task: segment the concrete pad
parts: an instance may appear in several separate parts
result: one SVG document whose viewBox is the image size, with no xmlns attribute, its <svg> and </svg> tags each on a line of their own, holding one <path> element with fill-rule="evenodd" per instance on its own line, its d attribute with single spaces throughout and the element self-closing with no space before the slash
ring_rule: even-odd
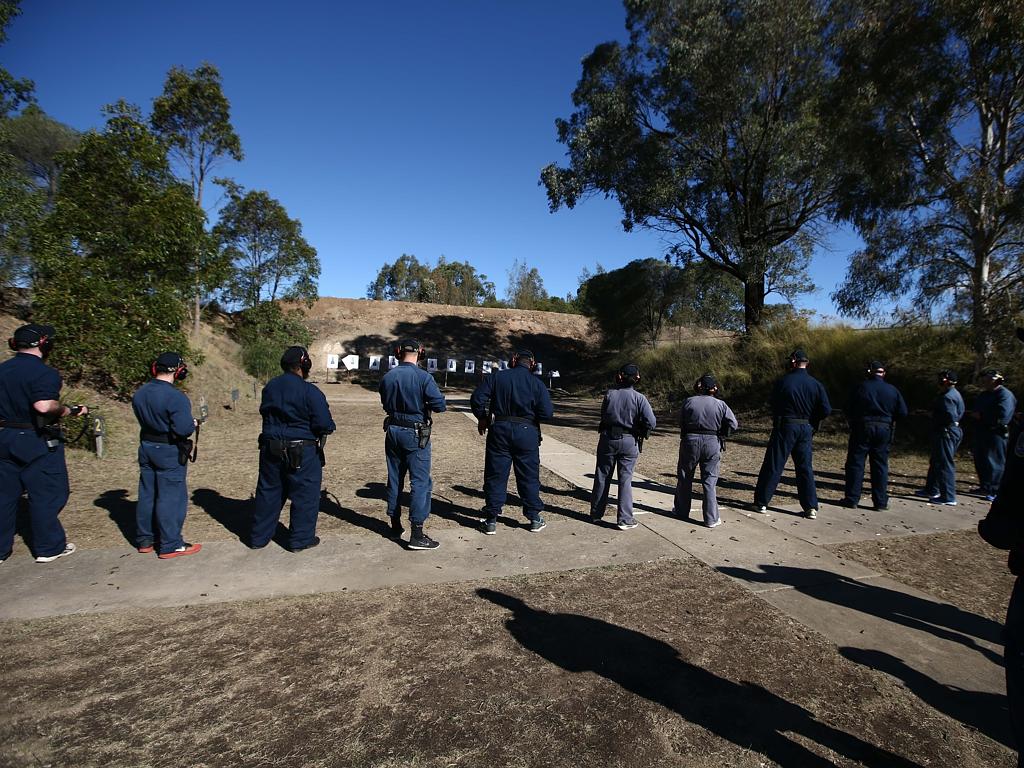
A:
<svg viewBox="0 0 1024 768">
<path fill-rule="evenodd" d="M 677 547 L 651 531 L 640 528 L 627 532 L 562 518 L 550 519 L 547 529 L 535 535 L 503 516 L 494 537 L 466 529 L 430 531 L 442 544 L 437 551 L 411 551 L 393 540 L 356 534 L 325 538 L 317 548 L 293 554 L 272 543 L 262 550 L 252 551 L 239 542 L 207 543 L 197 555 L 163 561 L 125 549 L 84 550 L 49 564 L 37 564 L 27 558 L 9 560 L 0 567 L 0 586 L 5 596 L 0 606 L 0 619 L 24 619 L 77 613 L 201 604 L 415 584 L 430 584 L 647 561 L 682 555 Z"/>
</svg>

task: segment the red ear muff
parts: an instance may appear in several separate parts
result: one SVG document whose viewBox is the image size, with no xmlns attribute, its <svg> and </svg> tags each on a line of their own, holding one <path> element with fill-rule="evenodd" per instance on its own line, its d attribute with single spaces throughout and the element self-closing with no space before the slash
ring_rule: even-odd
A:
<svg viewBox="0 0 1024 768">
<path fill-rule="evenodd" d="M 150 366 L 150 372 L 152 376 L 152 377 L 156 377 L 158 373 L 155 360 L 153 361 Z"/>
<path fill-rule="evenodd" d="M 187 377 L 188 373 L 188 369 L 184 362 L 181 362 L 174 372 L 174 379 L 177 381 L 182 381 Z"/>
</svg>

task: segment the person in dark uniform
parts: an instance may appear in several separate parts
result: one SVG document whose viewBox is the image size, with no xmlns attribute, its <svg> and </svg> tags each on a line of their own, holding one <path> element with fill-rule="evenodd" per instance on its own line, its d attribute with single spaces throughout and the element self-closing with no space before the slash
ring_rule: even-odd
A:
<svg viewBox="0 0 1024 768">
<path fill-rule="evenodd" d="M 956 495 L 955 454 L 963 435 L 960 423 L 965 411 L 964 401 L 956 387 L 958 379 L 956 371 L 944 370 L 939 373 L 940 393 L 933 405 L 931 419 L 931 454 L 925 488 L 914 494 L 929 499 L 930 503 L 956 506 Z"/>
<path fill-rule="evenodd" d="M 1003 385 L 1004 376 L 997 369 L 987 369 L 981 373 L 981 383 L 985 390 L 977 397 L 969 414 L 974 423 L 974 437 L 972 443 L 972 451 L 979 484 L 972 492 L 982 495 L 989 501 L 993 501 L 1003 475 L 1010 424 L 1016 409 L 1016 399 L 1012 392 Z"/>
<path fill-rule="evenodd" d="M 399 501 L 406 475 L 410 476 L 409 518 L 412 530 L 409 543 L 409 549 L 420 550 L 436 549 L 440 544 L 423 533 L 423 525 L 430 513 L 432 482 L 431 477 L 430 412 L 445 412 L 446 403 L 433 377 L 416 364 L 424 349 L 417 340 L 407 339 L 396 344 L 394 355 L 401 362 L 382 377 L 379 388 L 381 403 L 388 415 L 385 421 L 385 454 L 388 472 L 387 509 L 393 535 L 397 538 L 404 532 Z"/>
<path fill-rule="evenodd" d="M 804 516 L 812 519 L 816 518 L 818 503 L 812 461 L 812 437 L 820 422 L 832 412 L 824 386 L 807 373 L 808 357 L 802 349 L 795 349 L 789 358 L 789 373 L 776 382 L 771 397 L 773 424 L 766 453 L 757 480 L 754 498 L 754 511 L 766 514 L 768 504 L 773 496 L 788 457 L 792 455 L 796 476 L 798 497 Z"/>
<path fill-rule="evenodd" d="M 707 373 L 698 379 L 694 386 L 695 394 L 684 401 L 680 417 L 681 437 L 677 467 L 677 482 L 674 504 L 674 515 L 688 520 L 690 514 L 693 482 L 699 465 L 703 492 L 702 509 L 704 526 L 714 528 L 721 524 L 717 503 L 716 488 L 724 439 L 739 428 L 734 414 L 725 402 L 717 398 L 718 384 L 713 374 Z"/>
<path fill-rule="evenodd" d="M 478 421 L 480 435 L 487 433 L 484 476 L 485 518 L 480 530 L 491 536 L 496 532 L 496 520 L 506 500 L 509 470 L 514 466 L 517 488 L 531 532 L 540 532 L 546 525 L 541 515 L 543 504 L 540 497 L 540 422 L 552 418 L 553 408 L 549 394 L 541 379 L 533 374 L 536 364 L 532 351 L 522 349 L 514 354 L 509 368 L 484 377 L 471 396 L 471 408 Z"/>
<path fill-rule="evenodd" d="M 862 491 L 866 457 L 870 459 L 871 491 L 873 507 L 876 511 L 888 510 L 888 459 L 894 433 L 894 421 L 906 417 L 908 411 L 905 401 L 898 389 L 885 381 L 886 369 L 882 362 L 875 360 L 868 364 L 866 380 L 861 382 L 851 395 L 846 410 L 850 433 L 845 469 L 845 494 L 840 504 L 854 509 L 858 506 Z"/>
<path fill-rule="evenodd" d="M 67 541 L 64 529 L 58 518 L 69 497 L 69 485 L 59 420 L 70 414 L 89 413 L 85 406 L 68 407 L 58 402 L 63 381 L 57 371 L 45 364 L 55 340 L 55 329 L 50 325 L 30 324 L 19 327 L 8 341 L 8 346 L 17 354 L 0 365 L 0 562 L 6 560 L 12 553 L 18 507 L 22 493 L 27 493 L 32 537 L 32 547 L 36 563 L 47 563 L 76 552 L 76 545 Z"/>
<path fill-rule="evenodd" d="M 616 373 L 616 388 L 608 390 L 602 402 L 595 475 L 591 498 L 591 519 L 596 522 L 603 517 L 608 501 L 611 478 L 618 467 L 617 526 L 621 531 L 636 528 L 638 523 L 634 520 L 631 482 L 641 443 L 656 426 L 656 419 L 648 399 L 634 389 L 641 379 L 637 365 L 627 364 Z"/>
<path fill-rule="evenodd" d="M 152 379 L 137 390 L 132 400 L 132 407 L 140 426 L 140 442 L 138 453 L 140 472 L 136 510 L 136 547 L 141 554 L 154 552 L 154 541 L 159 543 L 158 558 L 165 559 L 190 555 L 200 551 L 202 545 L 185 542 L 181 534 L 188 506 L 186 479 L 188 459 L 192 445 L 189 436 L 193 434 L 197 423 L 192 417 L 190 400 L 174 384 L 187 378 L 188 370 L 182 357 L 175 352 L 164 352 L 151 365 Z M 154 519 L 159 536 L 154 537 Z"/>
<path fill-rule="evenodd" d="M 1000 549 L 1008 550 L 1008 568 L 1016 578 L 1008 605 L 1003 636 L 1005 677 L 1011 727 L 1018 749 L 1018 768 L 1024 768 L 1024 581 L 1021 577 L 1024 573 L 1024 470 L 1024 426 L 1019 415 L 1012 420 L 1004 473 L 988 515 L 978 524 L 978 532 L 987 543 Z M 1024 343 L 1024 329 L 1017 328 L 1017 336 Z"/>
<path fill-rule="evenodd" d="M 316 531 L 324 459 L 323 442 L 336 428 L 323 392 L 307 380 L 312 363 L 306 348 L 292 345 L 281 357 L 282 374 L 269 381 L 262 391 L 260 411 L 264 421 L 260 438 L 259 478 L 257 487 L 250 545 L 253 549 L 265 547 L 273 536 L 285 501 L 291 499 L 288 549 L 295 552 L 311 548 L 321 543 Z"/>
</svg>

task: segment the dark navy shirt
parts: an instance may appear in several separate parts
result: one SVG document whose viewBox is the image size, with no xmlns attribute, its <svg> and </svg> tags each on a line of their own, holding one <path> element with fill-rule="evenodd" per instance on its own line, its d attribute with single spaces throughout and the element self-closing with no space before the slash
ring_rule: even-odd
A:
<svg viewBox="0 0 1024 768">
<path fill-rule="evenodd" d="M 826 417 L 831 413 L 831 407 L 824 386 L 803 368 L 795 368 L 776 382 L 771 399 L 772 412 L 774 417 L 805 419 L 815 424 Z"/>
<path fill-rule="evenodd" d="M 382 407 L 388 414 L 406 420 L 420 422 L 426 421 L 427 411 L 442 412 L 446 410 L 445 400 L 432 376 L 413 362 L 403 362 L 391 369 L 382 377 L 379 387 L 379 391 Z"/>
<path fill-rule="evenodd" d="M 1012 392 L 1002 385 L 992 390 L 982 392 L 976 399 L 972 410 L 980 415 L 980 423 L 984 426 L 990 428 L 996 428 L 1004 426 L 1010 423 L 1013 417 L 1016 406 L 1016 399 Z"/>
<path fill-rule="evenodd" d="M 489 412 L 496 417 L 510 416 L 539 421 L 550 419 L 553 414 L 553 406 L 547 389 L 539 377 L 533 374 L 525 364 L 521 363 L 515 367 L 486 376 L 475 390 L 471 398 L 471 408 L 477 419 L 486 417 Z"/>
<path fill-rule="evenodd" d="M 164 434 L 172 433 L 179 437 L 188 437 L 194 430 L 194 426 L 190 401 L 186 395 L 176 388 L 174 384 L 154 378 L 138 389 L 132 399 L 132 407 L 142 431 Z"/>
<path fill-rule="evenodd" d="M 263 420 L 262 434 L 270 438 L 281 440 L 317 439 L 322 435 L 333 433 L 336 428 L 323 392 L 296 373 L 286 372 L 270 380 L 263 389 L 260 410 Z"/>
<path fill-rule="evenodd" d="M 955 387 L 950 387 L 936 398 L 932 411 L 932 420 L 933 426 L 939 429 L 944 429 L 961 421 L 965 410 L 964 402 L 960 393 Z"/>
<path fill-rule="evenodd" d="M 35 412 L 32 403 L 49 400 L 58 400 L 62 383 L 59 373 L 44 363 L 42 359 L 34 355 L 23 353 L 19 353 L 0 365 L 0 419 L 8 422 L 32 424 Z"/>
<path fill-rule="evenodd" d="M 873 375 L 869 378 L 861 382 L 851 395 L 847 407 L 847 417 L 852 427 L 864 421 L 894 421 L 905 417 L 908 411 L 905 401 L 898 389 L 878 376 Z"/>
</svg>

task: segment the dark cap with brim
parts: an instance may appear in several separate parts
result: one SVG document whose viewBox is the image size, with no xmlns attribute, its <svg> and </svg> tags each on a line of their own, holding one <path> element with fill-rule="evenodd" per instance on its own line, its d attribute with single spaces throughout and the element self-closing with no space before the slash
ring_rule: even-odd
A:
<svg viewBox="0 0 1024 768">
<path fill-rule="evenodd" d="M 887 369 L 884 363 L 878 360 L 871 360 L 868 364 L 868 370 L 871 372 L 883 372 Z"/>
<path fill-rule="evenodd" d="M 795 362 L 808 362 L 809 360 L 805 352 L 802 348 L 797 348 L 793 350 L 790 356 L 790 359 Z"/>
<path fill-rule="evenodd" d="M 174 371 L 185 362 L 178 353 L 172 352 L 164 352 L 157 357 L 155 361 L 155 367 L 160 370 L 167 371 Z"/>
<path fill-rule="evenodd" d="M 516 356 L 520 359 L 525 359 L 534 360 L 535 358 L 534 353 L 530 350 L 521 348 L 516 351 Z"/>
<path fill-rule="evenodd" d="M 989 368 L 982 371 L 980 375 L 984 378 L 989 378 L 998 381 L 1004 380 L 1003 374 L 997 369 L 993 368 Z"/>
<path fill-rule="evenodd" d="M 307 355 L 305 348 L 298 346 L 291 346 L 284 351 L 280 362 L 282 366 L 293 367 L 300 365 L 302 361 Z"/>
<path fill-rule="evenodd" d="M 52 340 L 55 336 L 55 328 L 49 325 L 32 323 L 22 326 L 15 330 L 12 337 L 16 344 L 29 346 L 38 344 L 44 337 Z"/>
<path fill-rule="evenodd" d="M 628 364 L 623 366 L 619 370 L 619 374 L 624 377 L 636 379 L 640 377 L 639 367 L 634 364 Z"/>
<path fill-rule="evenodd" d="M 946 369 L 939 372 L 939 378 L 942 380 L 947 380 L 953 383 L 958 383 L 958 376 L 956 372 L 950 369 Z"/>
<path fill-rule="evenodd" d="M 406 338 L 399 341 L 395 348 L 402 353 L 410 353 L 414 352 L 418 353 L 421 348 L 421 346 L 418 340 L 410 338 Z"/>
<path fill-rule="evenodd" d="M 716 378 L 710 373 L 706 373 L 697 380 L 697 384 L 700 389 L 709 392 L 717 387 L 718 385 Z"/>
</svg>

